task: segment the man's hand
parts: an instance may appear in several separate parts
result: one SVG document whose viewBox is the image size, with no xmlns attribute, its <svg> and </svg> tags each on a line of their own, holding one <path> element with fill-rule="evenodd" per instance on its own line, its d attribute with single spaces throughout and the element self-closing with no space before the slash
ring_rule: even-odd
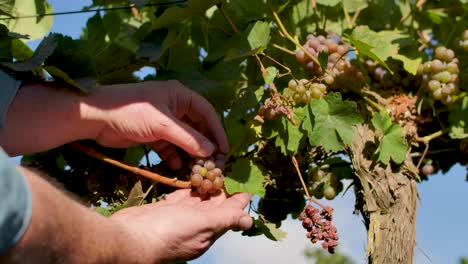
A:
<svg viewBox="0 0 468 264">
<path fill-rule="evenodd" d="M 206 200 L 202 200 L 189 190 L 178 190 L 167 196 L 165 200 L 158 203 L 124 209 L 113 215 L 111 219 L 119 223 L 130 234 L 134 236 L 133 240 L 141 242 L 139 251 L 141 255 L 141 260 L 147 261 L 152 260 L 158 263 L 164 263 L 172 261 L 184 261 L 196 258 L 202 254 L 223 234 L 230 229 L 240 229 L 245 230 L 250 228 L 252 224 L 252 218 L 242 209 L 249 203 L 250 195 L 243 193 L 229 197 L 223 192 Z"/>
<path fill-rule="evenodd" d="M 5 129 L 0 134 L 0 144 L 11 156 L 47 150 L 75 140 L 86 139 L 94 139 L 105 146 L 114 147 L 126 147 L 142 143 L 151 145 L 172 168 L 179 168 L 181 164 L 173 145 L 177 145 L 193 156 L 208 157 L 216 150 L 220 153 L 226 153 L 228 149 L 227 139 L 221 124 L 213 108 L 207 100 L 176 81 L 152 81 L 139 83 L 105 86 L 99 86 L 90 95 L 81 96 L 62 89 L 53 88 L 51 84 L 26 84 L 19 91 L 8 111 Z"/>
<path fill-rule="evenodd" d="M 96 116 L 103 121 L 104 125 L 95 138 L 97 142 L 105 146 L 116 147 L 126 147 L 142 143 L 148 143 L 158 152 L 159 156 L 167 162 L 174 169 L 180 168 L 182 164 L 176 153 L 173 145 L 179 146 L 191 155 L 199 157 L 208 157 L 216 150 L 221 153 L 226 153 L 229 149 L 226 136 L 214 109 L 208 101 L 199 95 L 183 86 L 179 81 L 155 81 L 132 84 L 107 86 L 99 87 L 85 102 L 99 112 L 91 115 Z"/>
</svg>

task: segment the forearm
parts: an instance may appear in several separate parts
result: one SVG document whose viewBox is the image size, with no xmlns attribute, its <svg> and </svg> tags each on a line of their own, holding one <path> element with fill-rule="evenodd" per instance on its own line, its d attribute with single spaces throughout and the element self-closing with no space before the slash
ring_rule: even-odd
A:
<svg viewBox="0 0 468 264">
<path fill-rule="evenodd" d="M 29 226 L 19 242 L 7 251 L 0 259 L 0 263 L 35 263 L 39 262 L 56 263 L 127 263 L 136 262 L 135 254 L 138 254 L 131 247 L 135 244 L 131 240 L 131 235 L 123 233 L 124 229 L 109 219 L 101 216 L 69 198 L 46 182 L 42 178 L 31 171 L 22 168 L 22 174 L 26 175 L 28 183 L 32 192 L 32 216 Z"/>
<path fill-rule="evenodd" d="M 93 112 L 92 106 L 83 103 L 85 96 L 80 96 L 64 89 L 52 88 L 53 83 L 45 87 L 45 83 L 37 84 L 25 84 L 18 92 L 15 98 L 9 108 L 7 114 L 5 127 L 0 133 L 0 144 L 10 156 L 37 152 L 47 150 L 75 140 L 93 138 L 98 132 L 100 124 L 97 117 L 89 114 Z"/>
</svg>

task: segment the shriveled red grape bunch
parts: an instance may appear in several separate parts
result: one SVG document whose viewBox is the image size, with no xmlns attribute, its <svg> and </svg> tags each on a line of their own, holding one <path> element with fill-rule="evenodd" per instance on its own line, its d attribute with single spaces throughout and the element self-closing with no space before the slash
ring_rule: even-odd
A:
<svg viewBox="0 0 468 264">
<path fill-rule="evenodd" d="M 190 180 L 192 186 L 197 188 L 197 192 L 201 195 L 209 194 L 213 194 L 219 191 L 223 188 L 224 184 L 224 176 L 222 170 L 221 171 L 222 164 L 220 164 L 220 160 L 215 160 L 213 157 L 208 159 L 197 159 L 194 164 L 192 168 Z"/>
<path fill-rule="evenodd" d="M 332 218 L 333 210 L 330 206 L 326 206 L 321 210 L 311 205 L 312 204 L 307 204 L 298 219 L 302 222 L 303 227 L 307 230 L 307 238 L 309 238 L 313 244 L 322 241 L 322 247 L 330 252 L 328 253 L 334 253 L 336 248 L 338 239 L 339 239 L 336 227 L 332 223 Z"/>
</svg>

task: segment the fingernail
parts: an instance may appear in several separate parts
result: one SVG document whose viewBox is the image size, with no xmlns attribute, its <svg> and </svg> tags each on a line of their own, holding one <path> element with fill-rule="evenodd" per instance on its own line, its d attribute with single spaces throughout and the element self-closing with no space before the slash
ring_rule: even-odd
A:
<svg viewBox="0 0 468 264">
<path fill-rule="evenodd" d="M 249 228 L 252 226 L 253 222 L 251 217 L 249 216 L 243 216 L 239 221 L 239 227 L 243 230 L 251 229 Z"/>
<path fill-rule="evenodd" d="M 206 140 L 202 142 L 201 147 L 201 153 L 204 156 L 208 156 L 212 154 L 215 149 L 215 148 L 214 144 L 209 141 Z"/>
</svg>

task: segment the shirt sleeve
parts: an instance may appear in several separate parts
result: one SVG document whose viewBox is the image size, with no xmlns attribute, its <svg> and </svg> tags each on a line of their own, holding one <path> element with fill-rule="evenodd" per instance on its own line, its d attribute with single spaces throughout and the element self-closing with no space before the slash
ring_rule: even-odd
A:
<svg viewBox="0 0 468 264">
<path fill-rule="evenodd" d="M 13 77 L 1 70 L 0 71 L 0 129 L 4 128 L 7 111 L 16 93 L 20 86 L 21 81 L 14 79 Z"/>
<path fill-rule="evenodd" d="M 28 226 L 30 221 L 32 209 L 32 200 L 31 193 L 25 178 L 17 169 L 15 165 L 11 162 L 5 152 L 0 147 L 0 254 L 1 254 L 18 241 L 22 237 Z"/>
</svg>

